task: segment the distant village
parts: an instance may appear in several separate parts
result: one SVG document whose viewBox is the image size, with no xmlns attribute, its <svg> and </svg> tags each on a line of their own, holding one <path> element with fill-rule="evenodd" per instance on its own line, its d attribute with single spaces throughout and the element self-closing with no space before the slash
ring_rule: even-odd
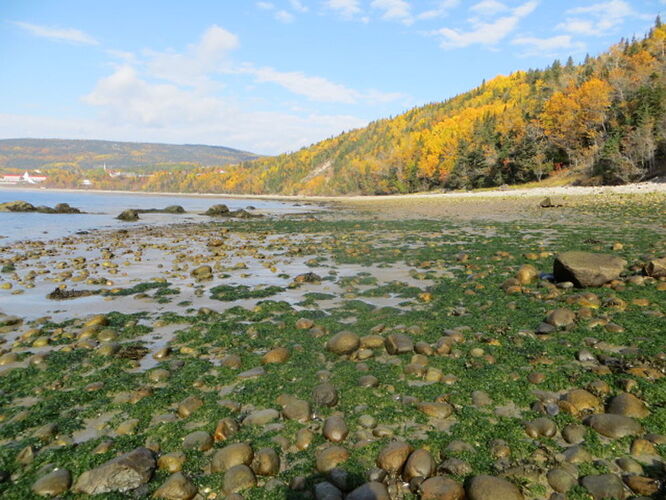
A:
<svg viewBox="0 0 666 500">
<path fill-rule="evenodd" d="M 0 184 L 14 185 L 23 184 L 39 184 L 44 182 L 47 180 L 47 176 L 41 174 L 40 170 L 36 170 L 32 174 L 27 171 L 22 174 L 4 174 L 0 179 Z"/>
<path fill-rule="evenodd" d="M 44 183 L 48 180 L 48 176 L 43 174 L 40 170 L 35 170 L 31 171 L 27 171 L 22 174 L 4 174 L 0 173 L 0 185 L 35 185 Z M 106 164 L 102 167 L 105 174 L 111 179 L 122 178 L 147 178 L 151 175 L 144 175 L 130 172 L 126 172 L 109 169 Z M 87 187 L 93 186 L 94 181 L 87 179 L 82 179 L 80 182 L 80 186 Z"/>
</svg>

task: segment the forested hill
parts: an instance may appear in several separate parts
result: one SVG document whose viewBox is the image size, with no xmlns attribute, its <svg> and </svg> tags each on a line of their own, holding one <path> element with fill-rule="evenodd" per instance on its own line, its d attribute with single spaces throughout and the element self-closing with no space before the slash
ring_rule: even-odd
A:
<svg viewBox="0 0 666 500">
<path fill-rule="evenodd" d="M 346 133 L 291 154 L 264 158 L 229 169 L 214 182 L 226 192 L 303 194 L 399 193 L 440 188 L 483 187 L 539 180 L 560 169 L 569 169 L 597 182 L 621 183 L 644 179 L 663 170 L 666 153 L 665 121 L 666 99 L 664 67 L 666 46 L 666 29 L 659 20 L 645 39 L 620 42 L 598 57 L 587 57 L 582 64 L 556 61 L 547 69 L 522 71 L 506 76 L 499 76 L 466 93 L 445 101 L 416 108 L 394 118 L 379 120 L 364 128 Z M 162 174 L 152 178 L 150 189 L 180 191 L 183 176 Z M 192 189 L 205 191 L 209 176 L 201 174 Z"/>
<path fill-rule="evenodd" d="M 105 165 L 110 168 L 133 172 L 147 172 L 172 169 L 184 170 L 202 167 L 217 166 L 240 162 L 257 158 L 255 154 L 224 147 L 196 145 L 180 145 L 89 140 L 33 139 L 0 139 L 0 168 L 25 170 L 30 169 L 47 169 L 60 167 L 79 170 L 98 169 Z"/>
</svg>

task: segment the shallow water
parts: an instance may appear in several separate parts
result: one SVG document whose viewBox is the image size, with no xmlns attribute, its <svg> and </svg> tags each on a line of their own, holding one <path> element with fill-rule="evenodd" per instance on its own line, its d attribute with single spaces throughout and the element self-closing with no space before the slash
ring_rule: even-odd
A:
<svg viewBox="0 0 666 500">
<path fill-rule="evenodd" d="M 303 206 L 293 203 L 267 200 L 232 199 L 221 197 L 198 197 L 140 194 L 119 194 L 57 191 L 47 190 L 17 190 L 6 188 L 0 188 L 0 203 L 18 200 L 26 201 L 36 206 L 40 205 L 53 206 L 59 203 L 67 203 L 88 213 L 80 214 L 0 213 L 0 246 L 16 241 L 40 239 L 52 239 L 70 235 L 79 231 L 89 231 L 99 229 L 114 229 L 142 224 L 155 225 L 163 225 L 175 223 L 211 221 L 210 217 L 198 215 L 214 204 L 226 204 L 231 210 L 246 209 L 251 206 L 256 208 L 256 213 L 271 215 L 306 212 L 318 208 L 311 206 Z M 130 223 L 114 219 L 122 211 L 129 208 L 147 209 L 152 208 L 163 208 L 170 205 L 180 205 L 188 212 L 184 214 L 142 214 L 140 222 Z"/>
</svg>

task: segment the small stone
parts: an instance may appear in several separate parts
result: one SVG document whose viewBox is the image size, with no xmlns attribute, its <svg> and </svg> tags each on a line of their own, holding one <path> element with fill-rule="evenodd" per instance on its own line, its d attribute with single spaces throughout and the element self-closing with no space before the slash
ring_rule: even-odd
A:
<svg viewBox="0 0 666 500">
<path fill-rule="evenodd" d="M 560 308 L 552 311 L 547 315 L 546 322 L 549 324 L 557 328 L 564 328 L 569 327 L 573 325 L 575 321 L 575 316 L 574 312 L 569 309 Z"/>
<path fill-rule="evenodd" d="M 408 336 L 403 334 L 392 334 L 387 336 L 384 344 L 386 349 L 388 353 L 393 355 L 402 354 L 413 352 L 414 346 L 412 339 Z"/>
<path fill-rule="evenodd" d="M 157 465 L 160 470 L 164 470 L 172 473 L 180 471 L 182 467 L 186 460 L 186 455 L 182 452 L 173 452 L 162 455 L 158 458 Z"/>
<path fill-rule="evenodd" d="M 314 403 L 320 406 L 324 406 L 331 407 L 335 406 L 338 402 L 338 392 L 332 384 L 326 382 L 316 386 L 313 390 L 312 397 Z"/>
<path fill-rule="evenodd" d="M 255 453 L 252 464 L 252 468 L 255 474 L 263 476 L 273 476 L 277 475 L 280 469 L 280 458 L 273 448 L 262 448 Z"/>
<path fill-rule="evenodd" d="M 377 466 L 387 471 L 390 475 L 394 476 L 400 473 L 407 459 L 412 451 L 412 447 L 407 443 L 403 441 L 394 441 L 383 447 L 379 453 L 376 462 Z"/>
<path fill-rule="evenodd" d="M 344 331 L 335 335 L 329 339 L 326 345 L 326 349 L 334 354 L 343 355 L 350 354 L 358 349 L 360 345 L 360 339 L 358 335 L 352 332 Z"/>
<path fill-rule="evenodd" d="M 368 482 L 358 487 L 346 496 L 346 500 L 390 500 L 391 498 L 389 492 L 384 484 L 377 482 Z"/>
<path fill-rule="evenodd" d="M 65 469 L 57 469 L 39 478 L 31 487 L 31 489 L 36 495 L 45 496 L 57 496 L 66 492 L 71 485 L 72 480 L 70 472 Z"/>
<path fill-rule="evenodd" d="M 191 500 L 197 493 L 197 488 L 191 481 L 180 472 L 175 472 L 154 492 L 153 497 L 155 498 L 169 500 Z"/>
<path fill-rule="evenodd" d="M 449 404 L 444 402 L 440 403 L 436 402 L 421 402 L 416 405 L 419 410 L 423 413 L 431 417 L 443 419 L 447 418 L 451 415 L 453 411 L 453 407 Z"/>
<path fill-rule="evenodd" d="M 314 491 L 314 495 L 316 500 L 343 500 L 343 494 L 336 486 L 326 480 L 315 485 Z"/>
<path fill-rule="evenodd" d="M 622 415 L 627 417 L 642 418 L 648 417 L 650 413 L 645 404 L 645 403 L 635 396 L 629 393 L 623 393 L 611 399 L 608 408 L 608 413 Z"/>
<path fill-rule="evenodd" d="M 153 452 L 146 448 L 139 448 L 111 460 L 94 469 L 84 472 L 77 480 L 74 486 L 74 491 L 91 495 L 115 491 L 122 492 L 134 489 L 148 482 L 151 478 L 156 465 Z"/>
<path fill-rule="evenodd" d="M 342 442 L 347 436 L 349 431 L 345 422 L 341 416 L 334 415 L 326 419 L 324 423 L 323 432 L 324 437 L 330 441 L 335 442 Z"/>
<path fill-rule="evenodd" d="M 436 468 L 436 464 L 430 452 L 424 449 L 418 449 L 410 454 L 404 466 L 402 474 L 404 481 L 410 481 L 414 478 L 420 477 L 426 479 L 434 473 Z"/>
<path fill-rule="evenodd" d="M 557 468 L 550 470 L 547 474 L 547 479 L 550 486 L 556 491 L 560 493 L 565 493 L 575 486 L 578 482 L 576 477 L 569 471 L 563 468 Z"/>
<path fill-rule="evenodd" d="M 225 472 L 223 484 L 224 484 L 224 492 L 228 494 L 231 493 L 237 493 L 253 487 L 256 485 L 256 478 L 254 472 L 247 465 L 241 464 L 240 465 L 236 465 L 230 468 Z"/>
<path fill-rule="evenodd" d="M 316 467 L 319 472 L 327 472 L 349 459 L 349 452 L 345 449 L 339 446 L 331 446 L 324 449 L 319 452 L 316 457 Z"/>
<path fill-rule="evenodd" d="M 464 500 L 465 492 L 461 484 L 448 477 L 437 476 L 425 480 L 420 486 L 421 500 Z"/>
<path fill-rule="evenodd" d="M 283 347 L 278 347 L 267 352 L 262 358 L 262 364 L 279 364 L 284 363 L 288 360 L 290 355 L 289 350 Z"/>
<path fill-rule="evenodd" d="M 249 444 L 245 443 L 235 443 L 216 451 L 212 458 L 211 469 L 214 472 L 223 472 L 228 470 L 233 467 L 241 464 L 249 466 L 252 462 L 254 455 L 253 451 Z"/>
<path fill-rule="evenodd" d="M 231 418 L 227 417 L 218 421 L 213 437 L 215 442 L 222 441 L 227 439 L 235 434 L 239 431 L 239 426 L 237 422 Z"/>
<path fill-rule="evenodd" d="M 189 434 L 184 438 L 183 443 L 183 448 L 187 450 L 189 449 L 194 450 L 203 451 L 207 451 L 213 447 L 213 439 L 211 435 L 204 431 L 196 431 Z"/>
<path fill-rule="evenodd" d="M 189 396 L 178 404 L 177 410 L 178 414 L 181 418 L 187 418 L 204 404 L 202 400 L 194 396 Z"/>
<path fill-rule="evenodd" d="M 470 500 L 523 500 L 523 496 L 519 488 L 512 483 L 502 478 L 484 475 L 478 475 L 471 479 L 466 487 L 467 499 Z"/>
<path fill-rule="evenodd" d="M 640 424 L 631 418 L 620 415 L 610 414 L 599 414 L 590 416 L 585 423 L 599 433 L 607 437 L 615 439 L 638 434 L 642 431 Z"/>
<path fill-rule="evenodd" d="M 650 497 L 658 492 L 661 486 L 659 481 L 651 478 L 640 476 L 630 476 L 624 476 L 624 483 L 636 494 Z"/>
<path fill-rule="evenodd" d="M 273 421 L 279 419 L 281 413 L 274 409 L 270 408 L 269 409 L 259 410 L 254 411 L 247 416 L 243 420 L 243 425 L 264 425 Z"/>
<path fill-rule="evenodd" d="M 605 474 L 603 475 L 592 475 L 583 477 L 581 481 L 582 486 L 591 494 L 594 500 L 613 499 L 617 499 L 621 500 L 625 498 L 625 493 L 623 484 L 618 476 L 611 474 Z"/>
</svg>

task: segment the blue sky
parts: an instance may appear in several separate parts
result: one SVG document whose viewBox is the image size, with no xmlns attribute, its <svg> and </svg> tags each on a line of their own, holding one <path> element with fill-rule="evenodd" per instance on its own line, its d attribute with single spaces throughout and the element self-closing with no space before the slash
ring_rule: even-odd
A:
<svg viewBox="0 0 666 500">
<path fill-rule="evenodd" d="M 92 2 L 88 0 L 0 0 L 0 138 L 25 137 L 77 138 L 223 145 L 265 154 L 287 152 L 418 105 L 442 100 L 476 86 L 484 79 L 522 69 L 545 67 L 555 58 L 581 60 L 586 53 L 597 54 L 622 37 L 643 36 L 666 5 L 666 0 L 287 0 L 133 1 Z"/>
</svg>

